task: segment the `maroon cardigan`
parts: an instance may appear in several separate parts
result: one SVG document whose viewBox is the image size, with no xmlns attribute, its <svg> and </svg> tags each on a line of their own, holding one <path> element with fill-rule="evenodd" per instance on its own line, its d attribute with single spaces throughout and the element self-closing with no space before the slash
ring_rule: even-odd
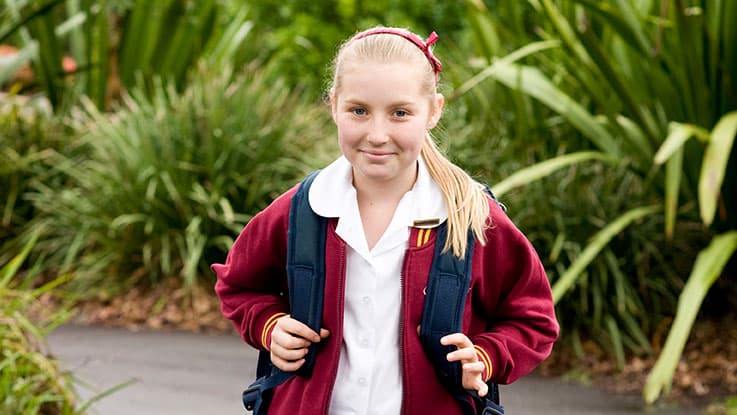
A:
<svg viewBox="0 0 737 415">
<path fill-rule="evenodd" d="M 463 316 L 463 331 L 473 341 L 481 360 L 487 364 L 487 379 L 500 384 L 510 383 L 530 372 L 549 355 L 559 330 L 555 315 L 550 286 L 543 267 L 532 245 L 490 198 L 492 225 L 486 232 L 487 243 L 483 246 L 477 242 L 473 252 L 471 285 Z M 289 207 L 295 186 L 254 217 L 241 233 L 230 250 L 225 264 L 213 264 L 212 268 L 217 275 L 215 290 L 220 299 L 223 315 L 233 321 L 244 340 L 254 348 L 267 349 L 277 313 L 289 313 L 285 267 Z M 423 235 L 427 230 L 412 228 L 402 270 L 402 302 L 400 322 L 400 348 L 403 385 L 402 414 L 460 414 L 460 406 L 438 381 L 431 363 L 424 353 L 416 329 L 421 320 L 425 287 L 434 253 L 435 229 L 429 239 Z M 346 245 L 335 232 L 336 220 L 330 220 L 326 242 L 326 276 L 322 326 L 332 334 L 320 343 L 314 371 L 309 378 L 295 376 L 276 388 L 269 414 L 326 414 L 337 372 L 342 338 L 346 260 Z"/>
</svg>

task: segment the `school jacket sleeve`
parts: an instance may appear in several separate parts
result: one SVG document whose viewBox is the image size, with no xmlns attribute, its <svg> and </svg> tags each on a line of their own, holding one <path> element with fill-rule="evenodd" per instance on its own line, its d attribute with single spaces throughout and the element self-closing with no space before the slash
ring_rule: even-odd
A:
<svg viewBox="0 0 737 415">
<path fill-rule="evenodd" d="M 470 333 L 480 359 L 486 364 L 486 379 L 502 384 L 511 383 L 530 372 L 551 353 L 552 347 L 559 333 L 559 327 L 556 318 L 550 285 L 543 266 L 530 242 L 495 203 L 490 204 L 492 224 L 486 233 L 487 241 L 484 247 L 478 244 L 474 257 L 473 267 L 477 277 L 472 287 L 472 304 L 483 317 L 472 322 Z"/>
<path fill-rule="evenodd" d="M 224 316 L 232 321 L 244 340 L 257 349 L 269 349 L 270 335 L 278 317 L 288 313 L 287 283 L 285 266 L 286 262 L 287 233 L 290 198 L 296 190 L 296 186 L 273 202 L 268 207 L 253 217 L 237 238 L 230 250 L 224 264 L 213 264 L 212 269 L 217 277 L 215 291 L 221 302 L 221 309 Z"/>
</svg>

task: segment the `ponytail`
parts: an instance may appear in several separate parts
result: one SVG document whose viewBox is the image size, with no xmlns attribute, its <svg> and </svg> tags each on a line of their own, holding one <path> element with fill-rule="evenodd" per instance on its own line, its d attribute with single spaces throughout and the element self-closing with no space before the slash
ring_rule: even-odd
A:
<svg viewBox="0 0 737 415">
<path fill-rule="evenodd" d="M 448 211 L 447 227 L 448 227 L 447 237 L 443 251 L 451 250 L 455 256 L 461 258 L 465 256 L 468 241 L 467 232 L 471 229 L 476 240 L 483 245 L 486 241 L 484 232 L 491 225 L 490 221 L 488 197 L 480 184 L 473 179 L 459 167 L 452 163 L 440 152 L 429 133 L 428 133 L 421 149 L 421 154 L 428 168 L 429 173 L 441 189 Z"/>
</svg>

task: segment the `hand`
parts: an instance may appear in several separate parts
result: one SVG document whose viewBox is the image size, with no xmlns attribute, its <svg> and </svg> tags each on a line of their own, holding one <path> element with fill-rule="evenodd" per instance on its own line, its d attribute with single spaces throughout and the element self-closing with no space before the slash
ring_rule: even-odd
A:
<svg viewBox="0 0 737 415">
<path fill-rule="evenodd" d="M 271 362 L 278 368 L 286 372 L 293 372 L 299 369 L 305 362 L 304 358 L 308 351 L 308 347 L 313 343 L 317 343 L 329 336 L 329 331 L 321 328 L 320 335 L 301 322 L 286 315 L 278 319 L 271 334 L 270 351 Z"/>
<path fill-rule="evenodd" d="M 483 379 L 484 363 L 478 360 L 477 354 L 473 344 L 469 338 L 461 333 L 456 333 L 445 336 L 440 339 L 441 344 L 446 345 L 454 345 L 459 349 L 447 354 L 447 361 L 460 361 L 462 365 L 462 384 L 465 389 L 470 390 L 476 390 L 481 398 L 488 393 L 488 386 Z"/>
</svg>

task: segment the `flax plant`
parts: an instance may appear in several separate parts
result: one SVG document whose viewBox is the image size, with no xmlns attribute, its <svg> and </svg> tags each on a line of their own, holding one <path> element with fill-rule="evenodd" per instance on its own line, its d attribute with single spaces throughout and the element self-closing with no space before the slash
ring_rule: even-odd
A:
<svg viewBox="0 0 737 415">
<path fill-rule="evenodd" d="M 325 162 L 319 152 L 328 137 L 329 115 L 328 109 L 302 103 L 300 96 L 280 84 L 265 83 L 263 72 L 249 71 L 237 76 L 226 71 L 215 74 L 204 70 L 182 94 L 171 85 L 155 83 L 152 91 L 136 90 L 114 116 L 106 116 L 89 104 L 78 121 L 83 133 L 82 142 L 90 151 L 90 158 L 81 163 L 69 160 L 60 165 L 72 184 L 64 188 L 51 188 L 40 184 L 29 197 L 41 213 L 32 226 L 46 233 L 37 250 L 48 257 L 47 264 L 54 269 L 75 271 L 75 282 L 84 287 L 96 286 L 90 293 L 97 294 L 119 289 L 133 283 L 154 284 L 168 277 L 178 277 L 186 287 L 198 280 L 208 281 L 213 279 L 208 264 L 223 258 L 234 237 L 251 217 L 277 195 L 292 186 L 304 173 Z"/>
<path fill-rule="evenodd" d="M 57 112 L 65 112 L 76 105 L 84 95 L 100 109 L 108 109 L 122 89 L 134 87 L 138 74 L 149 82 L 156 77 L 175 82 L 180 91 L 198 61 L 205 61 L 212 65 L 223 65 L 235 59 L 253 24 L 250 19 L 249 6 L 240 2 L 211 0 L 161 1 L 136 0 L 131 2 L 99 0 L 48 0 L 44 2 L 21 0 L 3 0 L 4 6 L 0 16 L 0 43 L 9 42 L 18 46 L 20 52 L 0 70 L 0 84 L 10 80 L 11 74 L 26 62 L 32 63 L 37 84 Z M 74 60 L 76 69 L 70 73 L 62 69 L 63 54 Z"/>
<path fill-rule="evenodd" d="M 644 205 L 625 211 L 601 228 L 554 284 L 555 298 L 559 301 L 592 270 L 594 262 L 624 229 L 636 221 L 651 221 L 663 212 L 663 235 L 670 241 L 679 236 L 677 230 L 701 220 L 704 234 L 721 233 L 699 254 L 681 294 L 674 322 L 663 349 L 643 391 L 645 401 L 652 402 L 670 385 L 674 369 L 704 296 L 736 249 L 737 206 L 735 149 L 733 145 L 737 131 L 736 57 L 737 31 L 731 22 L 737 21 L 737 5 L 733 2 L 707 0 L 686 2 L 677 0 L 643 1 L 537 0 L 529 3 L 539 16 L 534 29 L 540 39 L 504 56 L 491 56 L 489 65 L 460 89 L 469 90 L 489 78 L 534 100 L 575 128 L 584 140 L 570 150 L 593 149 L 609 157 L 625 160 L 627 166 L 645 185 Z M 476 2 L 469 2 L 482 17 L 486 16 Z M 648 207 L 655 200 L 660 207 Z M 686 141 L 695 136 L 699 142 Z"/>
</svg>

